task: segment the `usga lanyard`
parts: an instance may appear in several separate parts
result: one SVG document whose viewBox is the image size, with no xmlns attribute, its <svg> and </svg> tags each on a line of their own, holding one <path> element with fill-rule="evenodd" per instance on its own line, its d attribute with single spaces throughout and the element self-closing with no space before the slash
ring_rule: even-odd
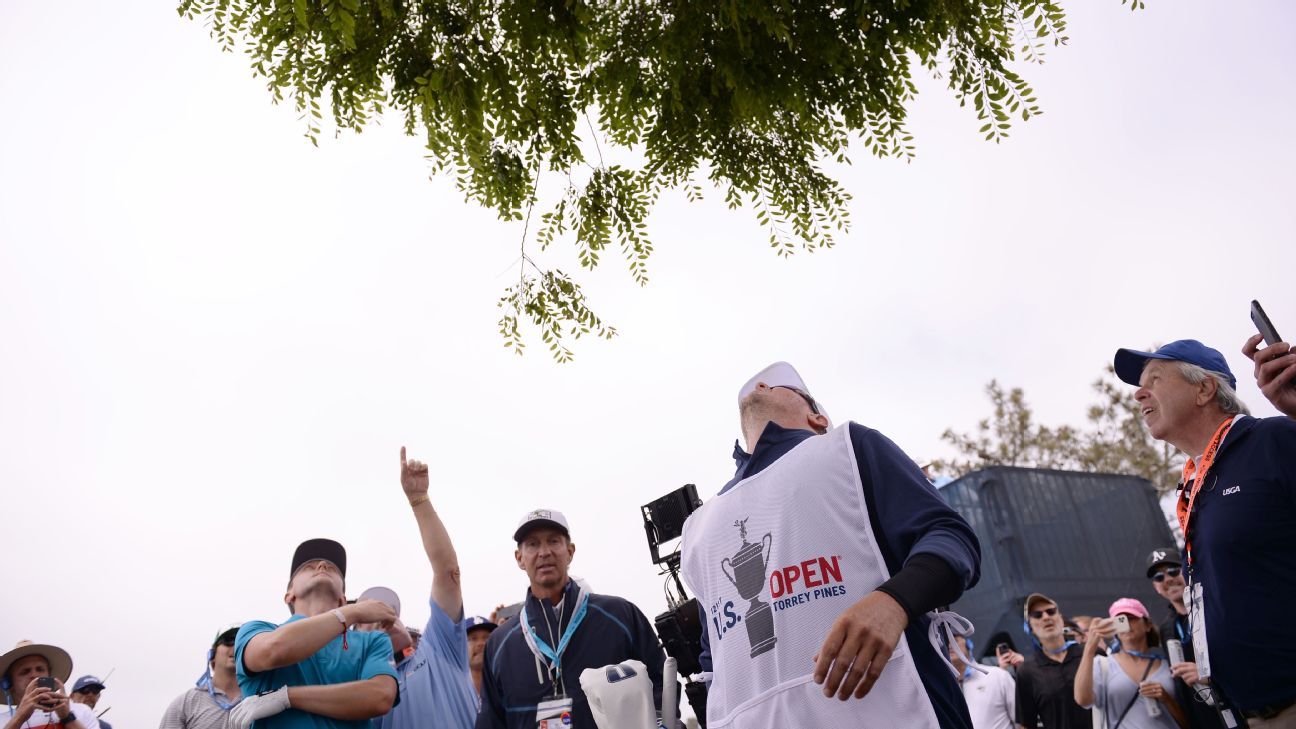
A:
<svg viewBox="0 0 1296 729">
<path fill-rule="evenodd" d="M 1192 560 L 1189 528 L 1196 499 L 1199 493 L 1220 446 L 1225 438 L 1236 418 L 1232 416 L 1219 425 L 1203 453 L 1199 468 L 1190 457 L 1186 462 L 1183 471 L 1183 487 L 1176 505 L 1177 518 L 1185 539 L 1185 549 L 1190 567 Z"/>
<path fill-rule="evenodd" d="M 563 633 L 556 648 L 549 645 L 537 634 L 529 619 L 526 600 L 521 612 L 521 625 L 526 641 L 534 654 L 545 657 L 551 665 L 552 671 L 560 680 L 561 676 L 561 658 L 573 634 L 586 615 L 588 604 L 588 593 L 577 583 L 579 589 L 578 602 L 567 627 Z M 558 680 L 553 680 L 555 693 L 558 686 Z"/>
</svg>

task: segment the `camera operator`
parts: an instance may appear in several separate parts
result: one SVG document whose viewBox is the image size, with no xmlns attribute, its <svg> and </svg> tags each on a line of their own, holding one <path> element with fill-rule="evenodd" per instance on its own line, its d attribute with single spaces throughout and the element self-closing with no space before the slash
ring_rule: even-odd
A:
<svg viewBox="0 0 1296 729">
<path fill-rule="evenodd" d="M 979 577 L 979 544 L 969 525 L 944 502 L 913 460 L 879 432 L 851 422 L 833 429 L 828 417 L 790 364 L 779 362 L 760 372 L 739 390 L 739 414 L 746 450 L 736 445 L 737 474 L 718 494 L 689 517 L 681 540 L 682 574 L 706 612 L 707 639 L 714 672 L 707 701 L 707 723 L 734 727 L 813 726 L 819 729 L 880 725 L 950 729 L 970 727 L 967 706 L 943 649 L 929 635 L 955 622 L 966 634 L 971 625 L 954 615 L 928 612 L 953 602 Z"/>
<path fill-rule="evenodd" d="M 72 703 L 64 691 L 64 682 L 71 676 L 72 660 L 66 651 L 54 646 L 21 641 L 14 649 L 0 656 L 0 686 L 7 694 L 8 714 L 4 729 L 40 729 L 44 727 L 70 729 L 98 729 L 98 722 L 92 710 L 84 704 Z"/>
<path fill-rule="evenodd" d="M 1236 382 L 1222 354 L 1194 340 L 1177 340 L 1151 353 L 1121 348 L 1114 356 L 1114 369 L 1120 380 L 1138 387 L 1135 394 L 1151 436 L 1174 446 L 1187 455 L 1176 510 L 1185 538 L 1185 561 L 1192 642 L 1199 676 L 1209 680 L 1254 729 L 1296 726 L 1296 663 L 1289 654 L 1296 643 L 1296 625 L 1288 614 L 1296 599 L 1296 477 L 1296 421 L 1289 417 L 1252 418 L 1236 393 Z"/>
<path fill-rule="evenodd" d="M 524 515 L 514 533 L 516 565 L 527 573 L 529 584 L 521 613 L 488 636 L 482 678 L 481 710 L 476 719 L 476 729 L 534 729 L 538 726 L 571 726 L 577 729 L 595 729 L 596 724 L 580 682 L 581 673 L 588 668 L 602 668 L 634 658 L 645 665 L 652 686 L 653 704 L 660 711 L 677 711 L 677 706 L 661 707 L 664 653 L 647 618 L 630 602 L 618 597 L 590 593 L 585 586 L 569 577 L 568 569 L 576 551 L 565 516 L 556 510 L 538 509 Z"/>
</svg>

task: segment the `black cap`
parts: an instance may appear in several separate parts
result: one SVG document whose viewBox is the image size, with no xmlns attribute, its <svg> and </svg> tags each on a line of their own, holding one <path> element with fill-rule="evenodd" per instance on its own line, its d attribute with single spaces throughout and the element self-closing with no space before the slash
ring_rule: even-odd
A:
<svg viewBox="0 0 1296 729">
<path fill-rule="evenodd" d="M 1159 566 L 1167 564 L 1177 566 L 1182 566 L 1182 563 L 1179 550 L 1175 547 L 1167 547 L 1154 550 L 1148 555 L 1146 575 L 1149 579 L 1153 576 Z"/>
<path fill-rule="evenodd" d="M 344 579 L 346 574 L 346 553 L 344 547 L 338 542 L 323 538 L 306 540 L 296 548 L 292 560 L 290 574 L 290 580 L 302 565 L 313 560 L 322 559 L 330 562 L 336 566 Z"/>
</svg>

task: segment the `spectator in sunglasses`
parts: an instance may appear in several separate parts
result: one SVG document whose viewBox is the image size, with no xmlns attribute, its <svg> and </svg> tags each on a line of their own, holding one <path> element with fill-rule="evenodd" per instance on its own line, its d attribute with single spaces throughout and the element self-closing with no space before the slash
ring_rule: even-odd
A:
<svg viewBox="0 0 1296 729">
<path fill-rule="evenodd" d="M 1007 662 L 1017 664 L 1016 703 L 1016 721 L 1021 727 L 1051 729 L 1091 729 L 1092 721 L 1091 713 L 1077 704 L 1074 699 L 1075 676 L 1080 666 L 1083 650 L 1076 640 L 1068 640 L 1064 633 L 1065 620 L 1055 601 L 1036 592 L 1027 598 L 1024 605 L 1025 629 L 1036 649 L 1030 656 L 1015 662 L 1010 655 Z M 1001 656 L 1001 667 L 1006 660 Z"/>
<path fill-rule="evenodd" d="M 164 713 L 159 724 L 159 729 L 226 729 L 229 725 L 229 712 L 240 700 L 242 696 L 238 685 L 235 668 L 235 641 L 240 625 L 236 624 L 222 628 L 218 631 L 208 652 L 206 670 L 195 685 L 174 699 Z"/>
<path fill-rule="evenodd" d="M 1148 555 L 1146 575 L 1151 580 L 1154 590 L 1169 603 L 1168 616 L 1159 626 L 1160 635 L 1167 640 L 1179 640 L 1182 644 L 1185 662 L 1172 665 L 1171 669 L 1175 677 L 1175 697 L 1187 715 L 1188 729 L 1223 729 L 1224 725 L 1217 711 L 1211 706 L 1196 698 L 1196 691 L 1191 685 L 1199 682 L 1199 678 L 1192 645 L 1192 633 L 1189 625 L 1188 610 L 1184 600 L 1185 588 L 1180 551 L 1173 546 L 1154 550 Z"/>
</svg>

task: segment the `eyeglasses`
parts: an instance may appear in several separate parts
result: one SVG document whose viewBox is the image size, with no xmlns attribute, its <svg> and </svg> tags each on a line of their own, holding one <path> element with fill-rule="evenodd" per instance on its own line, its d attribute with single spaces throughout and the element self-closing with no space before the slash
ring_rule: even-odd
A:
<svg viewBox="0 0 1296 729">
<path fill-rule="evenodd" d="M 1058 608 L 1056 607 L 1046 608 L 1046 609 L 1030 611 L 1029 614 L 1032 619 L 1040 619 L 1045 616 L 1054 616 L 1058 614 Z"/>
<path fill-rule="evenodd" d="M 1154 582 L 1161 583 L 1168 577 L 1172 578 L 1181 576 L 1181 568 L 1177 567 L 1172 567 L 1158 572 L 1153 575 L 1152 579 Z"/>
<path fill-rule="evenodd" d="M 813 414 L 820 414 L 816 401 L 807 393 L 797 388 L 784 385 L 776 385 L 775 388 L 787 389 L 799 395 L 808 404 Z"/>
</svg>

